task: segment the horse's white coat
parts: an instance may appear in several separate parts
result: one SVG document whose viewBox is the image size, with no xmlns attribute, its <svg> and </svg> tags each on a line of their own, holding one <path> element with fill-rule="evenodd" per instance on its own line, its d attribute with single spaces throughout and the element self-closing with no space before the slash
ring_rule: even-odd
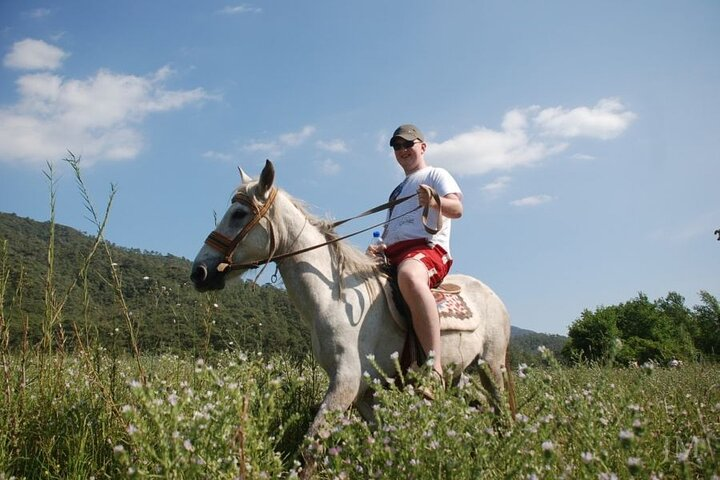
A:
<svg viewBox="0 0 720 480">
<path fill-rule="evenodd" d="M 385 279 L 377 274 L 373 261 L 349 244 L 340 242 L 281 260 L 277 263 L 290 299 L 310 328 L 314 355 L 329 377 L 330 385 L 309 433 L 314 433 L 321 426 L 325 412 L 330 409 L 346 409 L 354 403 L 365 418 L 372 418 L 369 384 L 363 377 L 364 371 L 375 377 L 381 376 L 368 358 L 372 357 L 383 373 L 393 374 L 395 369 L 391 355 L 403 349 L 405 332 L 392 318 L 381 284 Z M 448 281 L 462 286 L 465 300 L 472 311 L 483 318 L 478 329 L 472 332 L 443 331 L 442 336 L 442 365 L 457 364 L 456 375 L 480 357 L 486 361 L 494 377 L 495 384 L 502 387 L 502 370 L 510 335 L 509 317 L 503 303 L 486 285 L 471 277 L 463 275 L 450 275 Z M 326 223 L 308 215 L 302 206 L 281 190 L 264 220 L 248 234 L 235 251 L 232 261 L 241 263 L 268 258 L 271 230 L 275 238 L 278 255 L 326 242 L 332 233 Z M 218 280 L 217 266 L 223 259 L 220 253 L 205 245 L 195 259 L 194 268 L 202 264 L 210 272 L 204 286 L 196 283 L 199 288 L 222 288 L 225 279 Z M 233 203 L 217 227 L 218 231 L 231 238 L 250 220 L 250 215 L 238 216 L 238 210 L 249 211 L 245 205 Z M 273 165 L 268 161 L 259 182 L 250 182 L 244 175 L 241 189 L 262 202 L 274 181 Z M 227 276 L 235 276 L 243 272 L 234 271 Z"/>
</svg>

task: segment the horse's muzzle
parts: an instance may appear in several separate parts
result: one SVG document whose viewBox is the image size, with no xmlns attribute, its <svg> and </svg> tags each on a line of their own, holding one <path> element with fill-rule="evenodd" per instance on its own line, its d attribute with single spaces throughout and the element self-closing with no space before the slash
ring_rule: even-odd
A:
<svg viewBox="0 0 720 480">
<path fill-rule="evenodd" d="M 216 270 L 210 269 L 203 263 L 193 264 L 190 278 L 197 290 L 202 292 L 210 290 L 216 290 L 224 288 L 225 282 L 224 274 Z"/>
</svg>

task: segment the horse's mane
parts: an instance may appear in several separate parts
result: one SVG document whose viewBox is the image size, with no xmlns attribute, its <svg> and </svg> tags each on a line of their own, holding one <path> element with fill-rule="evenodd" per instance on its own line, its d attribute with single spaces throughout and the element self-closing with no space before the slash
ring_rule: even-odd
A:
<svg viewBox="0 0 720 480">
<path fill-rule="evenodd" d="M 380 273 L 377 263 L 354 246 L 342 240 L 330 244 L 330 249 L 339 271 L 342 277 L 352 273 L 360 275 L 364 279 L 375 277 Z M 332 221 L 319 218 L 309 213 L 305 203 L 300 200 L 296 199 L 284 192 L 293 205 L 308 219 L 309 223 L 319 230 L 328 241 L 337 239 L 339 236 L 332 225 Z"/>
</svg>

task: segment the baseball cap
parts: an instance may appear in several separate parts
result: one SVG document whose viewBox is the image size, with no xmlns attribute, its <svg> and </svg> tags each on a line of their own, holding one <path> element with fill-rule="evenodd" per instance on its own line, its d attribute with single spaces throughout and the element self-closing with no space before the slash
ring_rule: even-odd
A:
<svg viewBox="0 0 720 480">
<path fill-rule="evenodd" d="M 393 140 L 397 137 L 403 138 L 405 140 L 410 141 L 419 140 L 424 143 L 424 136 L 420 130 L 414 125 L 410 124 L 405 124 L 398 127 L 394 132 L 390 140 L 390 145 L 393 146 Z"/>
</svg>

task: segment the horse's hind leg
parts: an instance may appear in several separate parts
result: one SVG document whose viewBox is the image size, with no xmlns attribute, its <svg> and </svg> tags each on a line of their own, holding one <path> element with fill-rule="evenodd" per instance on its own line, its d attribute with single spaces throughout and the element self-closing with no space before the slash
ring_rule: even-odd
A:
<svg viewBox="0 0 720 480">
<path fill-rule="evenodd" d="M 375 416 L 373 408 L 374 400 L 374 392 L 372 388 L 368 388 L 360 398 L 356 401 L 355 406 L 365 421 L 373 427 L 375 423 Z"/>
<path fill-rule="evenodd" d="M 502 397 L 503 386 L 502 366 L 497 362 L 484 362 L 480 367 L 480 377 L 481 383 L 490 396 L 490 403 L 496 414 L 498 414 L 502 411 L 503 403 L 503 395 Z"/>
</svg>

